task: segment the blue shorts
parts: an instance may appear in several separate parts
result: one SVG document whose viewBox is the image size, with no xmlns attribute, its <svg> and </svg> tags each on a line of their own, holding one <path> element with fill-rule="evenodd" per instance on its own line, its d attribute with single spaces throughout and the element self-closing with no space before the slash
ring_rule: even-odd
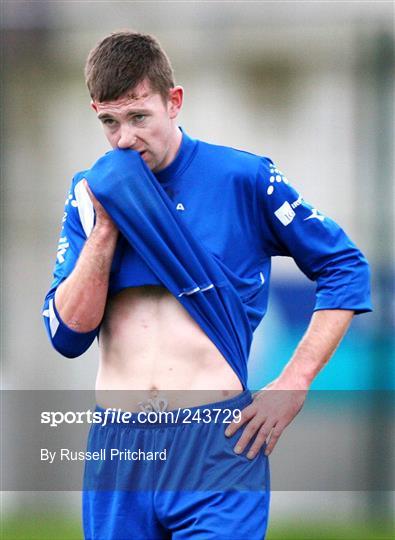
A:
<svg viewBox="0 0 395 540">
<path fill-rule="evenodd" d="M 158 540 L 163 539 L 186 540 L 262 540 L 266 533 L 269 505 L 269 465 L 262 449 L 252 461 L 245 457 L 250 445 L 238 456 L 233 449 L 242 432 L 243 426 L 229 439 L 224 432 L 234 413 L 246 407 L 252 400 L 251 393 L 247 390 L 231 399 L 190 408 L 175 418 L 176 410 L 171 421 L 150 423 L 139 421 L 137 413 L 132 413 L 129 423 L 92 424 L 89 435 L 87 451 L 100 453 L 101 459 L 85 461 L 83 500 L 83 523 L 85 540 Z M 98 407 L 96 411 L 104 414 L 106 410 Z"/>
</svg>

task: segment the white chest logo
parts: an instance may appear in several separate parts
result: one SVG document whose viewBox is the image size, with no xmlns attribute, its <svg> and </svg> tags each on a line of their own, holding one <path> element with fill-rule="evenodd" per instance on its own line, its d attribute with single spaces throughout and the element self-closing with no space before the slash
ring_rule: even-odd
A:
<svg viewBox="0 0 395 540">
<path fill-rule="evenodd" d="M 179 210 L 184 211 L 185 209 L 182 203 L 178 203 L 176 207 L 176 210 Z"/>
</svg>

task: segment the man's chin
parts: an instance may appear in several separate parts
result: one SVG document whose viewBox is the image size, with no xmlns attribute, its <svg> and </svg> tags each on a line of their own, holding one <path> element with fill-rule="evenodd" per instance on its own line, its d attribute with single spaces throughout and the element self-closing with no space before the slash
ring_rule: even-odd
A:
<svg viewBox="0 0 395 540">
<path fill-rule="evenodd" d="M 144 159 L 143 157 L 143 160 L 149 169 L 153 172 L 155 172 L 155 168 L 152 163 L 149 159 Z"/>
<path fill-rule="evenodd" d="M 145 154 L 147 153 L 141 153 L 140 156 L 149 168 L 151 168 L 150 165 L 150 161 L 147 155 Z"/>
<path fill-rule="evenodd" d="M 158 166 L 157 165 L 153 160 L 146 156 L 142 156 L 142 158 L 145 163 L 150 170 L 154 173 L 158 170 Z"/>
</svg>

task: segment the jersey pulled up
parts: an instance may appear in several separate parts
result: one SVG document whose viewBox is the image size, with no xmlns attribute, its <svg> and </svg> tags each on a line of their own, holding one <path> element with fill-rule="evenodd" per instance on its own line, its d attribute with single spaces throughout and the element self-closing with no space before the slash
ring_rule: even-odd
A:
<svg viewBox="0 0 395 540">
<path fill-rule="evenodd" d="M 115 294 L 125 288 L 146 285 L 162 285 L 174 294 L 218 347 L 246 387 L 248 358 L 253 332 L 266 312 L 270 280 L 271 256 L 291 256 L 305 275 L 316 283 L 316 309 L 349 309 L 359 313 L 371 311 L 369 267 L 365 257 L 339 226 L 303 199 L 269 158 L 193 139 L 183 132 L 181 145 L 176 157 L 170 165 L 154 175 L 136 152 L 129 150 L 114 150 L 109 152 L 90 169 L 76 174 L 66 200 L 53 281 L 44 303 L 44 320 L 52 344 L 63 356 L 74 357 L 84 353 L 99 332 L 99 327 L 91 332 L 79 333 L 67 327 L 57 313 L 54 298 L 57 287 L 72 272 L 82 248 L 94 225 L 94 209 L 81 180 L 86 178 L 93 192 L 115 222 L 121 232 L 112 263 L 108 294 Z"/>
</svg>

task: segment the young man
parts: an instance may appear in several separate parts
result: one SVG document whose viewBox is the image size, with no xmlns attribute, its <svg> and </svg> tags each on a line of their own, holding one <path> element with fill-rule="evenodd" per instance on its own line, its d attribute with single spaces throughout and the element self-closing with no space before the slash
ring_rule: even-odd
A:
<svg viewBox="0 0 395 540">
<path fill-rule="evenodd" d="M 153 37 L 125 31 L 107 36 L 90 52 L 86 67 L 86 79 L 94 109 L 112 149 L 89 170 L 76 174 L 68 195 L 53 282 L 45 301 L 44 319 L 52 344 L 62 354 L 73 358 L 85 352 L 97 335 L 101 351 L 96 385 L 100 412 L 118 406 L 135 414 L 139 411 L 187 408 L 170 426 L 143 424 L 136 415 L 127 431 L 122 424 L 92 427 L 87 448 L 147 449 L 170 452 L 166 463 L 140 464 L 125 461 L 86 464 L 84 498 L 84 531 L 87 539 L 145 538 L 256 539 L 265 537 L 269 499 L 268 457 L 282 432 L 300 410 L 311 382 L 336 349 L 354 314 L 370 311 L 368 263 L 357 248 L 334 222 L 304 201 L 270 159 L 192 139 L 176 125 L 183 100 L 183 88 L 175 85 L 169 60 Z M 253 332 L 266 311 L 270 273 L 270 257 L 277 255 L 292 256 L 305 275 L 317 282 L 317 301 L 309 328 L 286 367 L 276 380 L 252 397 L 247 388 L 247 362 Z M 230 411 L 230 420 L 184 422 L 187 414 L 209 412 L 219 409 Z M 136 390 L 140 393 L 122 393 L 122 398 L 108 390 Z M 168 390 L 184 390 L 183 394 L 170 394 Z"/>
</svg>

